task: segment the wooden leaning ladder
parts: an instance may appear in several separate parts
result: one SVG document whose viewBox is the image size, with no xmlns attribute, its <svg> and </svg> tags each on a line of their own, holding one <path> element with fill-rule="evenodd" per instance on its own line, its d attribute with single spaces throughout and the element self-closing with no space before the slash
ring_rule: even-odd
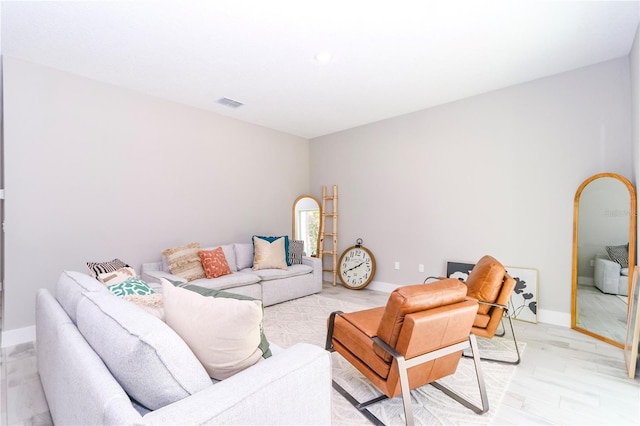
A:
<svg viewBox="0 0 640 426">
<path fill-rule="evenodd" d="M 327 190 L 326 186 L 323 186 L 322 191 L 322 210 L 320 226 L 320 240 L 319 257 L 323 264 L 323 272 L 332 272 L 332 285 L 336 287 L 337 267 L 337 223 L 338 215 L 337 211 L 338 193 L 337 185 L 333 185 L 333 195 L 327 195 Z M 324 269 L 324 256 L 330 255 L 332 260 L 332 265 L 331 269 Z M 325 247 L 326 240 L 325 237 L 332 237 L 332 249 L 328 251 Z M 327 231 L 326 224 L 326 217 L 332 217 L 331 228 Z M 331 211 L 328 211 L 327 207 L 327 203 L 331 203 Z"/>
</svg>

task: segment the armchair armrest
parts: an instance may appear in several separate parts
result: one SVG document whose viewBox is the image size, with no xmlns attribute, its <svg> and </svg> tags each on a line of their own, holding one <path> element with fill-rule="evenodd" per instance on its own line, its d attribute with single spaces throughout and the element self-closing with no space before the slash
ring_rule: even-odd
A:
<svg viewBox="0 0 640 426">
<path fill-rule="evenodd" d="M 187 424 L 331 424 L 331 360 L 329 352 L 310 344 L 299 343 L 229 378 L 215 384 L 198 393 L 147 414 L 143 418 L 143 424 L 164 424 L 168 425 Z"/>
</svg>

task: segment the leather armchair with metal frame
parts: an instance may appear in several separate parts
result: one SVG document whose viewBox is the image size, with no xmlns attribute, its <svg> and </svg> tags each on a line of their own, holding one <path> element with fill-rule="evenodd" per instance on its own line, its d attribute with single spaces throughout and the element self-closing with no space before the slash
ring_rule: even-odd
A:
<svg viewBox="0 0 640 426">
<path fill-rule="evenodd" d="M 383 424 L 366 408 L 371 404 L 390 398 L 402 395 L 406 424 L 413 424 L 410 390 L 418 388 L 429 383 L 468 408 L 479 414 L 486 412 L 489 408 L 475 336 L 470 333 L 478 308 L 476 300 L 466 300 L 467 286 L 455 279 L 445 279 L 436 283 L 400 287 L 391 293 L 386 306 L 350 313 L 334 312 L 329 316 L 326 350 L 336 351 L 374 384 L 384 394 L 367 402 L 358 402 L 342 387 L 333 380 L 333 386 L 374 424 Z M 481 402 L 481 408 L 452 390 L 443 386 L 435 381 L 456 372 L 463 350 L 470 347 L 473 355 Z"/>
<path fill-rule="evenodd" d="M 516 352 L 516 358 L 512 360 L 481 357 L 481 359 L 509 364 L 519 364 L 521 359 L 508 304 L 517 282 L 508 274 L 505 267 L 497 260 L 491 256 L 485 255 L 476 263 L 465 282 L 468 288 L 467 297 L 475 299 L 479 302 L 479 308 L 471 332 L 477 336 L 486 338 L 501 337 L 505 336 L 504 317 L 508 320 Z M 441 280 L 443 278 L 433 277 L 428 277 L 425 281 L 433 278 Z M 498 327 L 502 324 L 502 330 L 498 331 Z"/>
</svg>

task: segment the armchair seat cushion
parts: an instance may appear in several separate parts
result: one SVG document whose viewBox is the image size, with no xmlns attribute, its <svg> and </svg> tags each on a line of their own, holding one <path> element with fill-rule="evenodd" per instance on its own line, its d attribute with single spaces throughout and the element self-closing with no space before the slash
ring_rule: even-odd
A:
<svg viewBox="0 0 640 426">
<path fill-rule="evenodd" d="M 383 379 L 388 376 L 391 363 L 387 362 L 373 351 L 373 342 L 372 338 L 376 336 L 377 329 L 384 311 L 384 307 L 380 307 L 341 315 L 336 317 L 333 336 L 339 342 L 348 342 L 349 346 L 348 351 L 355 357 L 364 363 Z"/>
<path fill-rule="evenodd" d="M 491 317 L 490 315 L 486 314 L 477 314 L 473 324 L 473 327 L 486 328 L 488 324 Z"/>
</svg>

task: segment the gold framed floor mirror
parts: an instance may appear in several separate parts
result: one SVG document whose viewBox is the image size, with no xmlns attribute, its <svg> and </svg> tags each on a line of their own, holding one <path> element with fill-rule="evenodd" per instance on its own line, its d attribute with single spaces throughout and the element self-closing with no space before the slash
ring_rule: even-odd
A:
<svg viewBox="0 0 640 426">
<path fill-rule="evenodd" d="M 628 303 L 636 257 L 636 191 L 632 183 L 625 177 L 614 173 L 601 173 L 592 176 L 584 181 L 576 191 L 574 202 L 571 323 L 573 329 L 622 348 L 625 342 L 627 330 Z"/>
<path fill-rule="evenodd" d="M 321 214 L 321 206 L 319 201 L 316 197 L 309 195 L 300 195 L 294 202 L 292 208 L 292 239 L 304 241 L 304 250 L 307 256 L 316 257 L 318 256 L 320 240 L 319 235 L 319 229 Z"/>
</svg>

